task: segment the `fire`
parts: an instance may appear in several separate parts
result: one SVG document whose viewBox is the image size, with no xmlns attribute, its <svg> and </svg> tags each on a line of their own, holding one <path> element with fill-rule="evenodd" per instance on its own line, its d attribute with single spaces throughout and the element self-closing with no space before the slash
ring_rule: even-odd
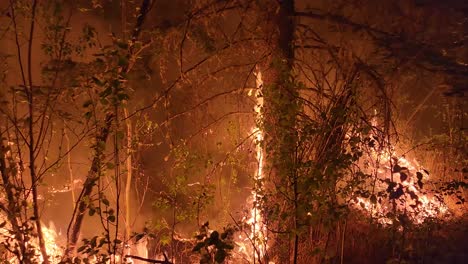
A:
<svg viewBox="0 0 468 264">
<path fill-rule="evenodd" d="M 64 252 L 62 248 L 57 244 L 58 236 L 53 224 L 52 223 L 49 227 L 50 228 L 44 227 L 42 227 L 42 230 L 46 246 L 46 250 L 49 257 L 51 263 L 59 263 Z M 42 262 L 42 258 L 41 256 L 41 260 Z"/>
<path fill-rule="evenodd" d="M 43 236 L 45 241 L 47 254 L 49 258 L 49 262 L 52 264 L 56 264 L 61 263 L 62 259 L 64 255 L 64 249 L 60 242 L 61 241 L 60 233 L 56 232 L 55 225 L 51 222 L 48 227 L 44 226 L 42 228 Z M 133 249 L 137 255 L 147 259 L 148 255 L 146 245 L 146 239 L 142 242 L 136 243 L 126 246 L 126 254 L 131 254 Z M 42 263 L 43 259 L 39 249 L 38 242 L 36 238 L 32 243 L 38 263 Z M 119 263 L 140 263 L 137 260 L 136 262 L 131 258 L 126 258 L 125 262 L 121 262 L 123 258 L 119 255 L 115 256 L 115 261 Z M 9 234 L 8 230 L 4 228 L 0 228 L 0 233 L 3 239 Z M 8 263 L 15 263 L 19 264 L 21 262 L 15 257 L 13 256 L 8 258 Z M 95 257 L 91 257 L 87 263 L 101 263 Z M 109 260 L 107 263 L 111 263 Z"/>
<path fill-rule="evenodd" d="M 240 253 L 247 256 L 254 263 L 265 255 L 267 240 L 265 236 L 266 227 L 263 222 L 263 218 L 259 209 L 259 205 L 261 196 L 257 191 L 262 186 L 258 183 L 263 179 L 264 151 L 261 143 L 264 138 L 264 133 L 259 125 L 263 120 L 262 110 L 264 101 L 263 99 L 262 92 L 263 80 L 261 71 L 257 68 L 255 73 L 256 81 L 256 88 L 255 92 L 256 104 L 254 108 L 256 115 L 256 121 L 257 125 L 252 129 L 252 133 L 255 137 L 256 158 L 258 166 L 254 175 L 255 187 L 253 190 L 251 199 L 252 203 L 252 208 L 248 216 L 242 221 L 250 227 L 248 238 L 240 234 L 238 244 Z M 252 95 L 252 91 L 249 91 L 249 95 Z"/>
<path fill-rule="evenodd" d="M 50 263 L 55 264 L 60 262 L 63 253 L 63 249 L 57 244 L 58 235 L 52 222 L 49 228 L 42 226 L 42 230 L 46 246 L 46 250 L 49 257 Z M 0 229 L 2 243 L 7 243 L 11 231 L 7 231 L 11 226 L 7 225 Z M 39 261 L 42 263 L 43 259 L 39 249 L 39 244 L 36 238 L 31 242 L 35 252 L 35 255 L 38 256 Z M 10 256 L 12 257 L 8 257 L 8 263 L 21 263 L 15 256 Z"/>
<path fill-rule="evenodd" d="M 441 197 L 432 194 L 423 187 L 423 180 L 426 184 L 429 179 L 429 173 L 420 166 L 415 160 L 411 161 L 405 157 L 400 155 L 393 149 L 389 151 L 373 149 L 367 158 L 373 161 L 380 161 L 375 164 L 366 164 L 369 171 L 368 175 L 375 175 L 376 177 L 371 197 L 357 197 L 351 206 L 359 207 L 366 211 L 381 224 L 390 225 L 396 219 L 402 220 L 392 215 L 395 211 L 407 216 L 412 223 L 421 224 L 428 218 L 438 218 L 448 214 L 448 209 Z M 239 252 L 248 258 L 250 262 L 256 263 L 256 260 L 260 260 L 265 256 L 267 248 L 266 227 L 259 209 L 259 203 L 262 198 L 258 191 L 261 186 L 256 185 L 251 196 L 252 208 L 248 216 L 242 221 L 251 228 L 245 235 L 240 235 L 238 240 Z M 256 116 L 256 126 L 252 129 L 252 133 L 255 137 L 256 151 L 256 157 L 258 164 L 254 177 L 256 184 L 263 179 L 264 159 L 264 150 L 261 144 L 264 138 L 264 132 L 259 124 L 263 121 L 262 110 L 263 106 L 262 87 L 262 74 L 257 68 L 255 73 L 256 81 L 256 92 L 249 91 L 249 95 L 254 95 L 256 99 L 256 105 L 254 109 Z M 386 202 L 377 197 L 390 197 Z M 376 126 L 375 122 L 371 122 Z"/>
<path fill-rule="evenodd" d="M 368 212 L 382 224 L 392 224 L 393 222 L 390 218 L 393 208 L 392 203 L 386 203 L 376 198 L 375 194 L 379 192 L 394 192 L 395 205 L 398 210 L 405 213 L 413 223 L 418 224 L 422 223 L 428 218 L 440 217 L 448 214 L 448 209 L 443 200 L 435 195 L 431 195 L 429 191 L 424 191 L 423 182 L 429 181 L 429 173 L 425 170 L 415 161 L 411 161 L 404 157 L 399 155 L 393 150 L 392 153 L 384 152 L 378 153 L 376 152 L 372 153 L 373 159 L 379 159 L 381 164 L 387 165 L 374 165 L 371 169 L 377 172 L 377 180 L 375 184 L 375 190 L 372 198 L 357 197 L 355 204 L 360 206 L 364 210 Z"/>
</svg>

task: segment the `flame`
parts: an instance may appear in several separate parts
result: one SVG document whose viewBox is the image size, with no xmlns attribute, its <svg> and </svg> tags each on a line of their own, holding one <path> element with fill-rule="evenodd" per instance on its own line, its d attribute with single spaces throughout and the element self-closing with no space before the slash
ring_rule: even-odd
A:
<svg viewBox="0 0 468 264">
<path fill-rule="evenodd" d="M 448 214 L 448 209 L 444 202 L 436 196 L 431 195 L 421 187 L 423 178 L 426 183 L 430 175 L 415 161 L 410 161 L 406 157 L 399 155 L 392 147 L 391 151 L 382 150 L 378 151 L 374 149 L 369 156 L 370 160 L 379 161 L 376 165 L 370 166 L 369 170 L 374 171 L 378 179 L 375 184 L 374 195 L 385 190 L 388 186 L 388 181 L 396 183 L 400 187 L 406 191 L 394 201 L 397 203 L 398 212 L 403 212 L 414 224 L 421 224 L 428 218 L 440 217 Z M 249 216 L 242 220 L 251 228 L 247 238 L 240 234 L 238 245 L 240 253 L 250 258 L 250 262 L 256 263 L 256 259 L 260 260 L 265 256 L 267 248 L 266 228 L 259 207 L 261 196 L 257 189 L 262 187 L 256 185 L 252 193 L 251 201 L 252 205 Z M 261 71 L 257 68 L 255 72 L 256 82 L 256 89 L 254 94 L 253 89 L 249 91 L 249 96 L 255 95 L 257 105 L 253 108 L 256 114 L 256 126 L 252 129 L 252 133 L 255 137 L 256 151 L 256 157 L 258 164 L 256 172 L 254 176 L 255 182 L 263 180 L 264 150 L 261 143 L 264 138 L 264 132 L 259 124 L 263 121 L 262 109 L 264 103 L 262 93 L 263 80 Z M 393 208 L 392 203 L 378 201 L 375 195 L 373 201 L 369 198 L 357 197 L 353 205 L 361 208 L 370 213 L 372 217 L 382 224 L 387 225 L 393 224 L 394 219 L 398 219 L 391 215 Z M 397 165 L 401 168 L 405 168 L 406 179 L 400 175 L 401 171 L 394 171 L 393 165 Z M 372 120 L 372 125 L 377 126 L 376 120 Z M 391 164 L 382 166 L 378 164 Z"/>
<path fill-rule="evenodd" d="M 49 262 L 52 264 L 56 264 L 61 263 L 64 252 L 64 248 L 60 245 L 59 241 L 63 241 L 60 238 L 60 233 L 56 231 L 55 225 L 51 222 L 48 227 L 44 226 L 42 228 L 43 236 L 45 241 L 47 254 L 49 258 Z M 139 242 L 126 245 L 125 254 L 131 254 L 133 250 L 136 255 L 146 258 L 148 257 L 147 247 L 147 243 L 146 239 Z M 39 247 L 38 239 L 32 240 L 32 244 L 35 249 L 36 255 L 41 264 L 43 262 L 43 258 L 40 252 Z M 122 262 L 123 258 L 119 255 L 111 256 L 113 260 L 119 263 L 140 263 L 130 258 L 125 258 L 125 262 Z M 19 264 L 21 262 L 15 257 L 13 256 L 8 259 L 8 263 L 15 263 Z M 1 236 L 4 237 L 8 235 L 7 229 L 1 227 L 0 232 Z M 100 263 L 96 257 L 92 256 L 89 260 L 88 258 L 89 263 Z M 107 263 L 111 263 L 110 259 Z"/>
<path fill-rule="evenodd" d="M 380 160 L 379 164 L 389 164 L 384 166 L 376 165 L 369 168 L 377 173 L 377 180 L 375 184 L 374 196 L 377 192 L 387 191 L 389 181 L 393 181 L 397 184 L 401 184 L 402 188 L 405 189 L 404 193 L 395 201 L 398 211 L 405 213 L 414 224 L 421 224 L 428 218 L 441 217 L 449 213 L 447 207 L 441 198 L 431 195 L 429 191 L 425 191 L 418 185 L 418 181 L 425 181 L 429 180 L 429 173 L 420 166 L 416 160 L 412 161 L 403 156 L 399 156 L 394 150 L 389 153 L 385 151 L 374 151 L 371 155 L 373 160 Z M 387 225 L 392 224 L 391 214 L 393 209 L 392 204 L 373 200 L 372 202 L 370 198 L 357 197 L 354 205 L 359 205 L 362 209 L 370 213 L 372 217 L 382 224 Z M 404 170 L 396 171 L 390 167 L 397 165 Z M 406 178 L 401 178 L 401 171 L 408 177 Z"/>
<path fill-rule="evenodd" d="M 256 116 L 256 125 L 252 130 L 255 140 L 256 158 L 258 166 L 254 175 L 255 187 L 252 192 L 252 196 L 250 199 L 252 203 L 252 207 L 248 216 L 243 219 L 243 222 L 250 227 L 247 237 L 240 235 L 237 244 L 239 248 L 239 253 L 246 256 L 251 261 L 255 263 L 257 259 L 261 259 L 265 255 L 267 247 L 266 245 L 267 239 L 265 235 L 266 227 L 264 224 L 262 215 L 259 209 L 259 204 L 262 197 L 258 192 L 258 189 L 263 187 L 259 183 L 264 177 L 263 171 L 264 161 L 264 150 L 261 144 L 264 138 L 264 133 L 259 124 L 261 124 L 263 120 L 262 108 L 263 108 L 264 101 L 262 93 L 263 81 L 261 72 L 257 67 L 254 74 L 256 78 L 256 87 L 254 95 L 256 99 L 256 104 L 254 108 Z M 249 91 L 249 97 L 253 94 L 252 90 Z"/>
<path fill-rule="evenodd" d="M 50 263 L 55 264 L 60 263 L 62 255 L 64 251 L 57 243 L 58 235 L 52 222 L 49 228 L 43 226 L 42 231 L 46 247 L 47 254 L 49 258 Z M 8 224 L 6 226 L 0 229 L 2 243 L 9 243 L 7 237 L 11 236 L 8 230 L 10 228 Z M 35 250 L 35 254 L 38 258 L 40 262 L 44 261 L 39 248 L 39 243 L 37 239 L 32 240 L 31 244 Z M 8 256 L 8 263 L 20 263 L 20 261 L 14 256 Z"/>
<path fill-rule="evenodd" d="M 54 263 L 59 263 L 64 252 L 62 248 L 57 244 L 58 236 L 58 235 L 53 224 L 51 223 L 49 227 L 50 228 L 44 227 L 42 227 L 43 236 L 45 241 L 47 254 L 51 263 L 56 264 Z M 43 261 L 42 256 L 41 257 L 41 261 Z"/>
</svg>

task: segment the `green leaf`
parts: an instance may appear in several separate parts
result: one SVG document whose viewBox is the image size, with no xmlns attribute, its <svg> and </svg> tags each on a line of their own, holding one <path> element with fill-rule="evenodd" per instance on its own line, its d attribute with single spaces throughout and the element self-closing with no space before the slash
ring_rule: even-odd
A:
<svg viewBox="0 0 468 264">
<path fill-rule="evenodd" d="M 203 242 L 199 242 L 199 244 L 198 242 L 192 250 L 194 252 L 198 252 L 204 247 L 205 243 Z"/>
<path fill-rule="evenodd" d="M 215 240 L 219 240 L 219 233 L 217 231 L 213 231 L 210 235 L 210 239 L 211 239 L 215 241 Z"/>
<path fill-rule="evenodd" d="M 93 248 L 96 247 L 97 243 L 97 236 L 95 236 L 91 239 L 90 243 L 92 248 L 93 246 Z"/>
<path fill-rule="evenodd" d="M 420 172 L 415 173 L 417 174 L 417 177 L 418 181 L 421 181 L 423 177 L 423 174 Z"/>
<path fill-rule="evenodd" d="M 99 246 L 99 248 L 103 246 L 106 242 L 106 238 L 101 238 L 99 242 L 98 248 Z"/>
<path fill-rule="evenodd" d="M 82 245 L 84 246 L 79 247 L 77 251 L 79 252 L 83 252 L 87 247 L 87 245 Z"/>
<path fill-rule="evenodd" d="M 99 86 L 103 86 L 104 84 L 102 81 L 97 78 L 98 77 L 93 76 L 92 78 L 93 82 Z"/>
<path fill-rule="evenodd" d="M 126 57 L 122 56 L 120 56 L 118 61 L 118 65 L 121 66 L 126 66 L 128 63 L 128 59 Z"/>
<path fill-rule="evenodd" d="M 423 184 L 421 180 L 418 180 L 417 185 L 418 183 L 419 188 L 422 189 L 423 188 Z"/>
<path fill-rule="evenodd" d="M 121 93 L 117 95 L 117 99 L 120 101 L 122 101 L 127 100 L 127 102 L 130 98 L 127 94 Z"/>
<path fill-rule="evenodd" d="M 411 198 L 412 199 L 416 201 L 417 201 L 419 197 L 418 198 L 418 194 L 417 196 L 416 193 L 412 191 L 410 191 L 408 192 Z"/>
<path fill-rule="evenodd" d="M 390 194 L 389 198 L 392 199 L 397 199 L 401 197 L 404 193 L 402 185 L 400 185 L 397 189 L 397 190 L 393 192 L 393 190 Z"/>
<path fill-rule="evenodd" d="M 110 170 L 115 168 L 115 164 L 111 162 L 107 162 L 106 165 L 107 169 L 111 169 Z"/>
<path fill-rule="evenodd" d="M 223 250 L 217 250 L 216 254 L 215 255 L 215 261 L 218 263 L 223 263 L 225 259 L 227 256 L 227 252 Z"/>
<path fill-rule="evenodd" d="M 402 172 L 400 172 L 400 181 L 403 182 L 407 180 L 408 176 L 406 173 Z"/>
<path fill-rule="evenodd" d="M 88 100 L 83 103 L 83 107 L 86 108 L 90 106 L 91 104 L 92 106 L 93 101 L 92 100 Z"/>
<path fill-rule="evenodd" d="M 387 183 L 388 185 L 387 192 L 391 192 L 393 189 L 393 188 L 397 186 L 397 183 L 395 182 L 391 182 L 390 179 Z"/>
<path fill-rule="evenodd" d="M 117 139 L 121 140 L 124 139 L 125 135 L 123 131 L 119 130 L 117 132 L 116 130 L 116 135 Z"/>
<path fill-rule="evenodd" d="M 105 98 L 101 98 L 100 101 L 102 105 L 108 105 L 109 103 L 109 101 Z"/>
<path fill-rule="evenodd" d="M 128 43 L 121 41 L 117 41 L 116 44 L 119 48 L 124 49 L 128 49 Z"/>
<path fill-rule="evenodd" d="M 99 96 L 104 98 L 105 97 L 106 97 L 111 94 L 112 90 L 112 89 L 111 87 L 107 87 L 106 89 L 99 94 Z"/>
<path fill-rule="evenodd" d="M 394 166 L 392 172 L 395 173 L 397 173 L 401 171 L 403 169 L 397 164 L 395 165 Z"/>
<path fill-rule="evenodd" d="M 145 235 L 146 234 L 140 233 L 135 236 L 135 241 L 137 242 L 142 239 Z"/>
</svg>

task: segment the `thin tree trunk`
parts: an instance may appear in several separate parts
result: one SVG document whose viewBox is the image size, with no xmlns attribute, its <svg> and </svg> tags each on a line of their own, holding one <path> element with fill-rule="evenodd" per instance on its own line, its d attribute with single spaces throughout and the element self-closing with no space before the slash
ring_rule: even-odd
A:
<svg viewBox="0 0 468 264">
<path fill-rule="evenodd" d="M 30 155 L 31 185 L 33 196 L 33 210 L 41 252 L 46 264 L 48 260 L 45 248 L 37 204 L 37 194 L 36 177 L 34 159 L 34 140 L 33 125 L 34 121 L 33 108 L 32 77 L 32 45 L 34 30 L 37 1 L 32 2 L 32 7 L 30 31 L 28 43 L 28 52 L 27 61 L 29 82 L 27 83 L 25 71 L 22 60 L 21 46 L 19 40 L 19 33 L 17 29 L 15 10 L 16 6 L 14 1 L 10 0 L 11 16 L 14 27 L 15 35 L 15 40 L 18 56 L 18 62 L 24 87 L 24 91 L 27 96 L 28 101 L 29 127 L 29 140 L 28 144 Z M 17 253 L 19 261 L 26 263 L 30 263 L 26 246 L 24 232 L 21 228 L 16 215 L 21 210 L 18 206 L 19 201 L 13 192 L 13 185 L 11 182 L 6 170 L 6 164 L 4 158 L 5 153 L 2 152 L 2 161 L 0 166 L 3 182 L 4 182 L 8 200 L 8 217 L 12 225 L 12 227 L 19 239 L 19 245 L 21 253 Z M 15 114 L 15 122 L 16 120 L 16 112 Z"/>
<path fill-rule="evenodd" d="M 43 258 L 43 263 L 48 264 L 49 262 L 42 230 L 37 197 L 38 197 L 37 186 L 37 177 L 35 165 L 35 147 L 36 149 L 34 134 L 34 105 L 32 73 L 32 45 L 34 33 L 35 25 L 35 18 L 37 6 L 37 0 L 33 0 L 31 14 L 32 14 L 31 19 L 30 31 L 28 43 L 28 56 L 27 60 L 28 66 L 28 70 L 29 88 L 26 87 L 28 94 L 29 126 L 29 148 L 30 170 L 31 184 L 33 204 L 33 211 L 34 219 L 36 226 L 41 254 Z"/>
<path fill-rule="evenodd" d="M 67 243 L 66 256 L 70 256 L 74 252 L 80 233 L 82 224 L 87 207 L 87 203 L 85 198 L 90 196 L 94 188 L 95 183 L 99 178 L 99 173 L 101 165 L 101 156 L 104 151 L 97 148 L 97 150 L 93 160 L 81 193 L 78 198 L 76 207 L 67 230 Z M 137 21 L 132 34 L 132 42 L 135 43 L 138 38 L 147 14 L 151 7 L 151 0 L 143 0 L 140 9 L 140 13 L 137 18 Z M 112 124 L 115 120 L 115 115 L 109 112 L 106 116 L 105 126 L 101 129 L 96 138 L 96 144 L 102 142 L 105 146 L 111 129 Z M 126 73 L 130 70 L 129 66 L 122 68 L 122 72 Z M 133 50 L 133 44 L 129 51 L 129 57 L 131 57 Z"/>
<path fill-rule="evenodd" d="M 131 232 L 131 193 L 132 171 L 132 136 L 133 138 L 132 129 L 132 123 L 129 117 L 128 112 L 128 106 L 126 105 L 123 110 L 127 131 L 127 144 L 126 167 L 127 175 L 125 187 L 125 212 L 126 238 L 130 240 Z M 126 26 L 127 22 L 126 18 L 127 12 L 126 4 L 126 0 L 121 0 L 121 20 L 122 34 L 124 42 L 126 41 Z"/>
<path fill-rule="evenodd" d="M 72 199 L 72 207 L 75 207 L 76 203 L 76 199 L 74 187 L 74 181 L 73 170 L 71 162 L 70 139 L 67 132 L 66 133 L 66 129 L 63 130 L 63 131 L 67 146 L 67 162 L 69 173 L 70 183 L 70 187 Z"/>
<path fill-rule="evenodd" d="M 102 155 L 104 151 L 99 145 L 104 145 L 109 135 L 111 126 L 114 118 L 114 114 L 107 114 L 106 119 L 105 126 L 101 130 L 96 138 L 96 153 L 92 162 L 92 164 L 85 181 L 83 185 L 83 188 L 78 198 L 72 220 L 69 225 L 67 232 L 67 245 L 66 256 L 68 256 L 74 252 L 79 236 L 82 224 L 87 207 L 87 203 L 95 185 L 99 178 L 99 174 L 101 167 L 101 163 Z"/>
<path fill-rule="evenodd" d="M 295 210 L 294 215 L 282 223 L 278 222 L 276 228 L 284 230 L 296 231 L 299 227 L 297 211 L 297 199 L 299 195 L 297 191 L 297 182 L 294 178 L 295 148 L 296 144 L 295 127 L 297 110 L 295 96 L 297 92 L 291 83 L 291 76 L 293 69 L 294 50 L 293 45 L 295 27 L 294 18 L 294 0 L 279 1 L 278 9 L 274 6 L 268 15 L 273 17 L 270 27 L 273 38 L 272 57 L 269 63 L 274 66 L 265 71 L 264 85 L 265 109 L 265 136 L 267 149 L 275 149 L 266 154 L 266 159 L 273 170 L 272 178 L 276 185 L 288 186 L 287 194 L 277 194 L 278 203 L 286 202 L 288 204 L 284 210 Z M 286 236 L 279 234 L 273 246 L 277 251 L 275 262 L 284 263 L 297 262 L 299 243 L 299 237 L 296 233 L 291 242 L 290 233 Z M 285 252 L 285 245 L 291 245 Z"/>
<path fill-rule="evenodd" d="M 4 150 L 5 148 L 2 143 L 0 146 L 0 172 L 3 183 L 3 187 L 7 196 L 8 206 L 7 208 L 2 208 L 6 213 L 8 220 L 10 223 L 15 236 L 18 241 L 20 252 L 14 252 L 20 262 L 24 263 L 31 263 L 27 258 L 23 259 L 27 252 L 26 251 L 23 232 L 20 227 L 20 225 L 16 216 L 17 212 L 20 210 L 17 206 L 17 201 L 13 192 L 14 186 L 11 182 L 8 172 L 6 163 L 5 158 L 6 154 Z"/>
<path fill-rule="evenodd" d="M 294 184 L 293 182 L 294 186 L 293 185 L 294 191 L 294 228 L 297 230 L 299 227 L 298 216 L 298 197 L 297 180 L 295 175 Z M 298 232 L 295 232 L 294 241 L 294 246 L 293 263 L 296 264 L 297 264 L 298 253 L 299 247 L 299 237 Z"/>
<path fill-rule="evenodd" d="M 127 174 L 125 190 L 125 199 L 126 215 L 125 220 L 126 218 L 126 234 L 128 240 L 131 235 L 131 194 L 132 172 L 132 135 L 133 137 L 132 130 L 132 126 L 131 121 L 128 117 L 128 112 L 127 108 L 124 108 L 124 115 L 126 119 L 127 133 L 127 149 L 126 166 Z"/>
</svg>

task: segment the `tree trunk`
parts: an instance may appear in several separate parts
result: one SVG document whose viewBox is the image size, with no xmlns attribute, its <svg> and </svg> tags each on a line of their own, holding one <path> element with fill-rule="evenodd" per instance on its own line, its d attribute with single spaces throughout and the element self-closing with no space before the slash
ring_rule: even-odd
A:
<svg viewBox="0 0 468 264">
<path fill-rule="evenodd" d="M 35 165 L 36 144 L 34 134 L 34 103 L 33 92 L 32 69 L 32 48 L 35 25 L 35 19 L 37 6 L 37 2 L 38 1 L 34 0 L 32 4 L 31 15 L 31 22 L 29 38 L 28 43 L 28 55 L 27 59 L 28 67 L 28 74 L 29 86 L 25 86 L 25 90 L 28 97 L 29 123 L 29 163 L 31 181 L 31 185 L 33 204 L 33 215 L 36 227 L 37 234 L 39 242 L 39 246 L 41 254 L 43 258 L 43 263 L 48 264 L 49 262 L 44 239 L 41 225 L 41 221 L 39 211 L 37 186 L 38 182 Z"/>
<path fill-rule="evenodd" d="M 105 125 L 98 134 L 96 138 L 96 152 L 92 162 L 92 164 L 85 181 L 81 192 L 78 198 L 73 217 L 69 225 L 67 232 L 67 243 L 66 256 L 70 256 L 74 252 L 79 236 L 82 224 L 86 210 L 88 206 L 87 201 L 93 190 L 95 185 L 99 178 L 99 174 L 101 167 L 101 161 L 104 150 L 101 146 L 105 146 L 105 144 L 109 135 L 112 122 L 114 118 L 114 114 L 108 114 L 106 117 L 106 121 Z"/>
<path fill-rule="evenodd" d="M 77 200 L 77 205 L 67 230 L 67 247 L 65 255 L 68 256 L 74 252 L 80 233 L 82 224 L 87 207 L 87 203 L 85 198 L 90 196 L 94 188 L 95 183 L 99 177 L 99 172 L 101 164 L 101 156 L 104 150 L 97 147 L 95 156 L 94 157 L 80 195 Z M 137 17 L 137 21 L 132 33 L 132 39 L 133 45 L 137 40 L 139 36 L 146 17 L 152 6 L 150 0 L 143 0 Z M 109 112 L 106 116 L 105 124 L 96 137 L 96 144 L 102 142 L 105 146 L 111 129 L 112 124 L 115 120 L 116 116 Z M 122 68 L 122 73 L 128 73 L 132 65 L 128 64 Z M 133 46 L 132 44 L 127 54 L 130 58 L 133 54 Z"/>
<path fill-rule="evenodd" d="M 299 240 L 298 235 L 294 234 L 293 252 L 289 252 L 284 245 L 290 244 L 290 234 L 299 227 L 297 220 L 297 185 L 295 169 L 295 150 L 297 139 L 295 128 L 297 111 L 298 110 L 296 102 L 297 94 L 292 76 L 294 55 L 293 45 L 295 25 L 294 20 L 294 0 L 279 1 L 279 7 L 273 7 L 269 16 L 274 16 L 268 27 L 272 32 L 273 37 L 272 44 L 272 53 L 269 70 L 265 71 L 264 86 L 265 108 L 264 112 L 265 122 L 266 159 L 272 170 L 272 192 L 277 194 L 275 204 L 288 204 L 282 210 L 291 210 L 295 214 L 290 218 L 284 221 L 279 219 L 273 228 L 286 233 L 277 236 L 273 250 L 274 261 L 278 263 L 290 263 L 292 253 L 293 263 L 297 263 Z M 277 191 L 282 187 L 286 187 L 286 194 Z"/>
</svg>

